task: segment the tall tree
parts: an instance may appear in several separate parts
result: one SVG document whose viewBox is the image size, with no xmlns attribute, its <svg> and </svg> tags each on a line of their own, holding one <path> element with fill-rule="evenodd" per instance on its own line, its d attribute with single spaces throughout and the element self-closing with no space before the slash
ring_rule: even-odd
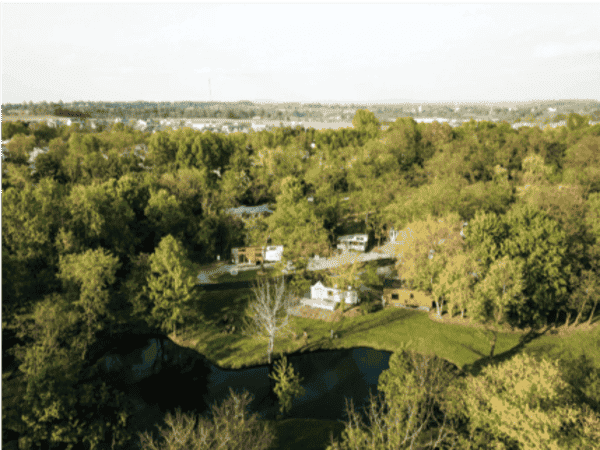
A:
<svg viewBox="0 0 600 450">
<path fill-rule="evenodd" d="M 268 340 L 267 354 L 269 365 L 271 362 L 275 337 L 287 327 L 292 310 L 297 306 L 297 298 L 287 291 L 284 278 L 282 277 L 271 284 L 268 280 L 263 279 L 259 279 L 256 286 L 253 289 L 254 300 L 249 304 L 247 321 L 245 327 L 245 333 L 251 336 L 266 336 Z"/>
<path fill-rule="evenodd" d="M 152 318 L 162 329 L 171 331 L 176 335 L 176 326 L 183 323 L 190 302 L 196 299 L 198 295 L 195 289 L 197 282 L 193 267 L 182 244 L 171 235 L 167 235 L 160 242 L 154 253 L 150 257 L 150 267 L 151 271 L 147 278 L 147 291 L 153 306 L 151 313 Z"/>
<path fill-rule="evenodd" d="M 365 450 L 374 448 L 384 450 L 411 448 L 433 449 L 445 445 L 452 446 L 454 439 L 453 425 L 447 418 L 443 406 L 445 393 L 456 374 L 448 364 L 434 356 L 419 355 L 413 352 L 402 351 L 393 353 L 389 360 L 390 367 L 380 375 L 378 389 L 384 394 L 375 399 L 372 395 L 368 413 L 369 424 L 365 426 L 359 414 L 355 412 L 352 402 L 348 411 L 349 420 L 343 433 L 341 442 L 333 442 L 327 450 Z"/>
<path fill-rule="evenodd" d="M 102 248 L 94 250 L 90 249 L 81 254 L 69 254 L 61 256 L 59 278 L 63 281 L 73 305 L 83 317 L 86 325 L 87 334 L 86 338 L 88 342 L 92 342 L 94 332 L 100 329 L 103 317 L 112 318 L 112 312 L 108 309 L 112 293 L 110 288 L 116 282 L 116 273 L 121 265 L 117 257 Z"/>
<path fill-rule="evenodd" d="M 457 380 L 449 390 L 446 403 L 450 416 L 468 423 L 459 440 L 460 448 L 478 448 L 485 447 L 534 449 L 547 448 L 570 448 L 593 449 L 600 435 L 600 419 L 596 413 L 575 405 L 572 389 L 565 381 L 558 363 L 544 359 L 539 361 L 523 353 L 503 363 L 486 367 L 479 375 Z"/>
<path fill-rule="evenodd" d="M 358 131 L 366 134 L 369 138 L 373 138 L 377 136 L 379 131 L 380 125 L 379 120 L 375 117 L 374 113 L 366 109 L 360 109 L 356 111 L 356 112 L 352 122 L 353 127 Z"/>
<path fill-rule="evenodd" d="M 274 213 L 266 219 L 268 227 L 267 232 L 274 245 L 284 245 L 284 256 L 295 262 L 299 259 L 306 259 L 315 254 L 324 255 L 329 251 L 328 234 L 324 228 L 321 220 L 317 217 L 313 207 L 307 200 L 303 194 L 300 183 L 296 179 L 288 178 L 284 182 L 281 194 L 277 198 L 277 205 Z"/>
<path fill-rule="evenodd" d="M 280 404 L 280 413 L 282 416 L 291 410 L 293 398 L 305 395 L 305 390 L 300 384 L 302 380 L 297 373 L 295 373 L 292 365 L 287 363 L 287 358 L 284 356 L 281 360 L 276 363 L 275 373 L 269 375 L 276 383 L 274 391 L 278 397 Z"/>
<path fill-rule="evenodd" d="M 476 306 L 473 311 L 473 316 L 483 321 L 491 320 L 498 324 L 506 322 L 514 325 L 520 316 L 520 311 L 523 301 L 523 273 L 524 261 L 505 256 L 492 263 L 483 281 L 477 284 L 475 291 Z"/>
</svg>

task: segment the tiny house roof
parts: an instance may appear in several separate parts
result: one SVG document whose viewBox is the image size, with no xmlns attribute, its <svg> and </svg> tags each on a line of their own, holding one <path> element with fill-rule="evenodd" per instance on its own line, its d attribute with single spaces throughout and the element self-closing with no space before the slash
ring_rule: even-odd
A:
<svg viewBox="0 0 600 450">
<path fill-rule="evenodd" d="M 240 215 L 245 214 L 271 213 L 273 213 L 273 211 L 269 209 L 267 204 L 256 206 L 242 206 L 234 208 L 227 209 L 226 212 L 230 214 Z"/>
</svg>

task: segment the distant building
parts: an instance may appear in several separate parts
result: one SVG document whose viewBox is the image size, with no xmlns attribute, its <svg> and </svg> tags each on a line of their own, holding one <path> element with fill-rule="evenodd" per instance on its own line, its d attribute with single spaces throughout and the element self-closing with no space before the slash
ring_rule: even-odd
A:
<svg viewBox="0 0 600 450">
<path fill-rule="evenodd" d="M 256 206 L 241 206 L 234 208 L 230 208 L 225 211 L 228 214 L 239 216 L 243 219 L 251 217 L 256 217 L 257 215 L 261 215 L 270 214 L 274 212 L 273 210 L 269 209 L 267 204 Z"/>
<path fill-rule="evenodd" d="M 368 234 L 357 234 L 355 235 L 347 235 L 338 237 L 338 243 L 337 248 L 341 250 L 355 250 L 364 252 L 366 250 L 368 242 Z"/>
<path fill-rule="evenodd" d="M 320 282 L 318 282 L 311 287 L 310 295 L 312 300 L 323 300 L 335 303 L 340 303 L 344 299 L 345 303 L 348 304 L 354 305 L 358 303 L 358 294 L 349 285 L 347 290 L 338 289 L 337 284 L 333 288 L 325 286 Z"/>
<path fill-rule="evenodd" d="M 237 265 L 240 264 L 245 264 L 258 265 L 267 262 L 280 262 L 282 258 L 284 247 L 280 245 L 278 246 L 269 246 L 265 247 L 259 246 L 235 248 L 232 249 L 232 262 Z"/>
<path fill-rule="evenodd" d="M 421 309 L 427 311 L 431 310 L 432 306 L 433 300 L 424 294 L 404 288 L 401 281 L 389 279 L 384 280 L 382 301 L 384 305 L 407 307 L 411 307 Z"/>
</svg>

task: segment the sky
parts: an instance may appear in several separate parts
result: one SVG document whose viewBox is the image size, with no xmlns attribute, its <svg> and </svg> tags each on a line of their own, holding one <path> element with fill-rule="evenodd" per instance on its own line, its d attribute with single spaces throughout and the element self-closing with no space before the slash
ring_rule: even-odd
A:
<svg viewBox="0 0 600 450">
<path fill-rule="evenodd" d="M 374 102 L 518 102 L 534 100 L 583 99 L 600 100 L 600 4 L 507 3 L 503 4 L 306 4 L 272 3 L 268 4 L 78 3 L 49 4 L 1 3 L 2 103 L 94 101 L 215 101 Z"/>
</svg>

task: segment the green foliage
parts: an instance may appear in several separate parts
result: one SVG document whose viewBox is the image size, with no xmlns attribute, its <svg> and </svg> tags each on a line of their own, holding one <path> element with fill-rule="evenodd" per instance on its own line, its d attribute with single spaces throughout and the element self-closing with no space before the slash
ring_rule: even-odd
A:
<svg viewBox="0 0 600 450">
<path fill-rule="evenodd" d="M 108 306 L 111 299 L 111 286 L 116 282 L 116 271 L 121 267 L 118 258 L 102 248 L 94 250 L 88 249 L 85 253 L 77 254 L 68 254 L 60 258 L 60 271 L 58 276 L 62 280 L 72 304 L 83 318 L 87 327 L 87 340 L 91 342 L 93 333 L 101 328 L 101 320 L 103 316 L 112 317 Z"/>
<path fill-rule="evenodd" d="M 383 395 L 376 399 L 371 396 L 371 403 L 368 409 L 369 425 L 365 425 L 360 417 L 354 410 L 352 403 L 348 411 L 349 421 L 343 433 L 341 442 L 332 443 L 327 450 L 374 449 L 389 450 L 401 448 L 437 448 L 442 444 L 453 445 L 453 431 L 448 425 L 442 407 L 446 390 L 455 375 L 448 364 L 436 357 L 419 355 L 413 352 L 400 351 L 392 354 L 389 363 L 390 367 L 380 375 L 378 387 Z"/>
<path fill-rule="evenodd" d="M 566 236 L 555 221 L 549 218 L 541 211 L 525 205 L 520 205 L 513 208 L 504 218 L 509 230 L 507 238 L 501 245 L 501 253 L 512 258 L 520 258 L 526 262 L 523 269 L 524 287 L 523 291 L 526 302 L 520 316 L 521 323 L 542 323 L 553 308 L 553 303 L 565 296 L 571 273 L 571 269 L 565 256 L 567 249 Z"/>
<path fill-rule="evenodd" d="M 148 295 L 153 305 L 151 313 L 153 319 L 162 329 L 175 332 L 177 324 L 183 323 L 187 304 L 198 296 L 195 289 L 197 282 L 192 265 L 181 243 L 172 236 L 167 234 L 160 242 L 154 253 L 150 257 L 151 272 L 147 278 Z"/>
<path fill-rule="evenodd" d="M 567 129 L 570 131 L 575 131 L 585 127 L 589 127 L 589 118 L 580 115 L 575 113 L 570 113 L 567 118 Z"/>
<path fill-rule="evenodd" d="M 398 162 L 403 170 L 409 170 L 413 164 L 418 164 L 422 165 L 425 158 L 421 153 L 421 134 L 415 121 L 409 117 L 399 118 L 391 124 L 386 132 L 384 140 L 386 149 L 390 154 L 397 158 Z"/>
<path fill-rule="evenodd" d="M 356 111 L 356 112 L 352 122 L 353 127 L 358 131 L 364 133 L 371 138 L 377 136 L 379 130 L 380 124 L 379 120 L 375 116 L 371 111 L 364 109 L 360 109 Z"/>
<path fill-rule="evenodd" d="M 119 256 L 131 255 L 139 242 L 137 234 L 133 228 L 135 221 L 135 214 L 126 200 L 120 195 L 118 183 L 113 179 L 101 184 L 93 184 L 88 186 L 78 185 L 74 186 L 70 193 L 67 203 L 72 219 L 71 228 L 80 239 L 89 247 L 100 245 L 112 251 Z"/>
<path fill-rule="evenodd" d="M 21 431 L 20 447 L 25 448 L 45 442 L 51 445 L 61 444 L 72 450 L 85 442 L 87 448 L 96 449 L 102 443 L 114 441 L 119 446 L 129 438 L 125 430 L 127 414 L 122 395 L 112 391 L 101 381 L 84 381 L 81 353 L 85 353 L 89 341 L 78 333 L 81 314 L 62 296 L 55 294 L 36 304 L 31 314 L 15 317 L 14 327 L 19 338 L 26 339 L 26 345 L 15 347 L 15 355 L 21 363 L 19 367 L 25 378 L 26 389 L 17 407 L 20 419 L 19 424 L 7 424 Z"/>
<path fill-rule="evenodd" d="M 564 164 L 565 168 L 563 180 L 567 183 L 575 183 L 579 184 L 586 190 L 590 192 L 600 192 L 600 136 L 585 136 L 573 146 L 567 149 Z"/>
<path fill-rule="evenodd" d="M 17 165 L 28 165 L 28 162 L 31 151 L 36 147 L 36 138 L 32 135 L 18 134 L 13 137 L 7 145 L 6 143 L 7 151 L 4 155 L 6 162 Z"/>
<path fill-rule="evenodd" d="M 178 409 L 174 415 L 167 413 L 165 420 L 168 428 L 160 428 L 160 437 L 156 439 L 146 432 L 140 435 L 140 442 L 142 450 L 204 450 L 215 449 L 232 450 L 236 449 L 253 450 L 266 450 L 270 448 L 275 439 L 273 427 L 259 420 L 257 414 L 248 415 L 247 406 L 253 400 L 247 391 L 238 396 L 230 387 L 230 395 L 220 406 L 212 405 L 212 420 L 201 417 L 196 418 L 182 413 Z"/>
<path fill-rule="evenodd" d="M 457 382 L 451 389 L 446 403 L 451 413 L 467 421 L 467 429 L 463 436 L 464 448 L 480 448 L 476 445 L 495 445 L 500 448 L 520 448 L 524 449 L 555 448 L 585 448 L 592 449 L 599 434 L 591 425 L 599 423 L 597 414 L 573 405 L 573 391 L 564 379 L 557 362 L 545 360 L 538 361 L 528 355 L 518 355 L 502 364 L 486 367 L 478 377 L 470 376 Z"/>
<path fill-rule="evenodd" d="M 302 380 L 294 370 L 293 366 L 287 362 L 287 358 L 284 356 L 283 358 L 275 363 L 275 372 L 268 376 L 276 382 L 275 388 L 273 389 L 279 400 L 280 406 L 280 413 L 283 415 L 290 411 L 292 406 L 292 402 L 295 397 L 305 396 L 305 390 L 300 384 Z"/>
<path fill-rule="evenodd" d="M 493 321 L 497 324 L 508 322 L 514 325 L 514 320 L 521 316 L 520 308 L 523 302 L 523 283 L 524 261 L 504 256 L 491 264 L 487 274 L 481 283 L 477 284 L 475 291 L 475 301 L 473 305 L 472 317 L 476 318 L 482 321 Z"/>
<path fill-rule="evenodd" d="M 290 178 L 285 181 L 281 194 L 277 198 L 277 206 L 275 212 L 267 218 L 268 232 L 273 243 L 279 245 L 284 245 L 284 258 L 295 262 L 300 258 L 305 259 L 316 254 L 323 255 L 328 252 L 328 244 L 327 233 L 324 229 L 321 221 L 317 218 L 312 206 L 304 197 L 300 184 L 295 180 Z"/>
<path fill-rule="evenodd" d="M 30 135 L 31 131 L 28 126 L 28 123 L 21 121 L 2 121 L 2 134 L 2 139 L 7 140 L 11 139 L 16 135 L 21 134 L 26 135 Z"/>
</svg>

